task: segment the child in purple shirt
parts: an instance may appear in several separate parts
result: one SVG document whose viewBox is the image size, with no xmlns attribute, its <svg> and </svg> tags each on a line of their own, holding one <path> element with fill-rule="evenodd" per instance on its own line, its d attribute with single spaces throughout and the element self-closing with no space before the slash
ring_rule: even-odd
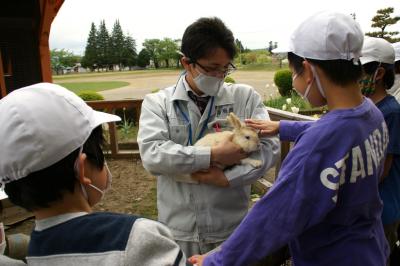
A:
<svg viewBox="0 0 400 266">
<path fill-rule="evenodd" d="M 386 264 L 389 251 L 385 237 L 381 220 L 382 204 L 378 191 L 378 181 L 383 169 L 383 163 L 389 139 L 387 128 L 381 113 L 370 100 L 362 96 L 358 83 L 363 72 L 359 60 L 363 39 L 363 34 L 358 24 L 350 16 L 331 12 L 321 12 L 311 17 L 301 24 L 292 36 L 288 53 L 289 65 L 293 73 L 293 85 L 296 91 L 314 106 L 328 105 L 330 112 L 315 122 L 304 122 L 282 121 L 278 122 L 247 120 L 247 124 L 259 130 L 261 135 L 279 134 L 281 140 L 295 141 L 294 147 L 283 162 L 278 178 L 269 192 L 255 205 L 235 231 L 222 245 L 218 251 L 202 256 L 194 256 L 189 260 L 198 265 L 251 265 L 285 245 L 289 244 L 294 266 L 335 266 L 339 265 L 364 266 L 377 266 Z"/>
</svg>

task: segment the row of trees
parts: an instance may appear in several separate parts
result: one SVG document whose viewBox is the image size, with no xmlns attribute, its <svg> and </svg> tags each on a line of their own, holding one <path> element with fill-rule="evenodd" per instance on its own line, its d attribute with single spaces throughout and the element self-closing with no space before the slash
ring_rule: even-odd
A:
<svg viewBox="0 0 400 266">
<path fill-rule="evenodd" d="M 156 68 L 162 67 L 179 66 L 179 56 L 177 52 L 180 45 L 180 40 L 174 40 L 169 38 L 159 39 L 146 39 L 142 45 L 144 47 L 137 55 L 136 42 L 130 35 L 125 35 L 118 20 L 114 24 L 111 34 L 108 33 L 104 20 L 101 20 L 98 30 L 93 22 L 88 37 L 84 56 L 82 59 L 82 66 L 92 69 L 113 69 L 114 65 L 118 65 L 120 70 L 126 67 L 130 68 L 134 66 L 145 67 L 151 64 Z"/>
<path fill-rule="evenodd" d="M 54 72 L 58 75 L 63 74 L 64 69 L 68 68 L 69 67 L 73 67 L 79 62 L 81 62 L 81 56 L 73 54 L 73 53 L 65 49 L 53 49 L 50 51 L 51 61 L 51 66 Z"/>
<path fill-rule="evenodd" d="M 104 68 L 108 70 L 113 69 L 115 65 L 118 65 L 120 70 L 126 67 L 132 67 L 137 65 L 138 56 L 136 49 L 136 42 L 129 34 L 125 35 L 118 20 L 115 21 L 111 34 L 108 31 L 104 20 L 102 20 L 97 30 L 95 23 L 92 22 L 85 50 L 85 54 L 81 62 L 83 67 L 91 68 L 91 70 Z"/>
<path fill-rule="evenodd" d="M 149 57 L 154 65 L 155 68 L 164 67 L 169 67 L 174 66 L 179 67 L 179 63 L 180 55 L 177 53 L 180 48 L 180 40 L 174 40 L 170 38 L 165 38 L 161 40 L 159 39 L 146 39 L 142 45 L 144 47 L 142 51 L 144 50 L 148 53 Z"/>
</svg>

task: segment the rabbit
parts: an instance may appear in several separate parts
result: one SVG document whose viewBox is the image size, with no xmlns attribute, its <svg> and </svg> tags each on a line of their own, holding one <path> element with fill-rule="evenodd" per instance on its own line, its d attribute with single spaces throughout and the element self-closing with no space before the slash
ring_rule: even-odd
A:
<svg viewBox="0 0 400 266">
<path fill-rule="evenodd" d="M 245 153 L 250 153 L 259 149 L 260 143 L 257 131 L 243 124 L 235 114 L 231 112 L 227 117 L 227 120 L 232 127 L 234 128 L 233 131 L 226 131 L 220 132 L 210 133 L 206 135 L 197 141 L 194 146 L 205 146 L 210 147 L 215 145 L 227 139 L 229 139 L 234 143 L 238 145 L 242 148 Z M 247 164 L 251 165 L 256 168 L 261 167 L 263 161 L 249 158 L 241 159 L 241 164 Z M 193 183 L 198 183 L 188 175 L 177 176 L 176 179 L 177 181 Z M 216 166 L 224 170 L 227 166 L 219 164 L 216 164 Z"/>
</svg>

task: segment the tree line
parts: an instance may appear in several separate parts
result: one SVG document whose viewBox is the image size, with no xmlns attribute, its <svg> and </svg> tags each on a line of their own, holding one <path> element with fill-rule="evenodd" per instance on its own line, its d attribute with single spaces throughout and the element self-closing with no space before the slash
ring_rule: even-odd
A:
<svg viewBox="0 0 400 266">
<path fill-rule="evenodd" d="M 179 56 L 177 53 L 180 44 L 180 40 L 174 40 L 170 38 L 158 39 L 146 39 L 142 45 L 143 49 L 137 54 L 136 45 L 136 41 L 129 35 L 125 35 L 118 20 L 115 21 L 111 34 L 108 31 L 103 19 L 97 29 L 95 23 L 92 23 L 88 37 L 84 55 L 82 59 L 82 66 L 92 70 L 99 69 L 114 70 L 115 65 L 121 70 L 127 67 L 130 69 L 135 66 L 144 67 L 151 65 L 157 68 L 162 67 L 179 66 Z"/>
<path fill-rule="evenodd" d="M 102 20 L 98 27 L 92 22 L 90 31 L 88 35 L 84 55 L 83 57 L 78 56 L 64 49 L 59 50 L 55 49 L 51 50 L 51 62 L 53 70 L 58 74 L 66 67 L 72 67 L 76 63 L 81 62 L 82 67 L 88 68 L 92 71 L 97 70 L 114 70 L 117 68 L 120 70 L 137 67 L 144 68 L 150 66 L 156 68 L 167 67 L 179 67 L 179 60 L 180 56 L 177 52 L 180 48 L 181 40 L 168 38 L 160 39 L 147 39 L 143 42 L 141 51 L 137 54 L 136 41 L 130 34 L 124 33 L 120 24 L 119 20 L 116 20 L 110 33 L 107 28 L 104 20 Z M 390 7 L 377 10 L 377 14 L 372 19 L 372 28 L 379 29 L 365 34 L 370 36 L 383 38 L 393 43 L 400 41 L 398 37 L 399 31 L 388 31 L 388 27 L 396 24 L 400 20 L 400 16 L 393 16 L 394 8 Z M 251 51 L 244 47 L 239 39 L 235 40 L 238 52 L 239 62 L 245 64 L 250 62 L 245 55 Z M 278 46 L 276 42 L 270 41 L 267 46 L 266 50 L 270 52 Z M 356 14 L 352 13 L 353 18 L 356 19 Z"/>
<path fill-rule="evenodd" d="M 84 55 L 81 63 L 83 67 L 88 68 L 92 70 L 99 69 L 113 70 L 116 65 L 121 70 L 126 67 L 132 67 L 137 65 L 138 56 L 136 49 L 136 42 L 129 34 L 125 35 L 118 20 L 115 21 L 111 33 L 109 33 L 104 20 L 103 19 L 97 29 L 96 25 L 92 22 L 90 31 L 88 37 Z"/>
</svg>

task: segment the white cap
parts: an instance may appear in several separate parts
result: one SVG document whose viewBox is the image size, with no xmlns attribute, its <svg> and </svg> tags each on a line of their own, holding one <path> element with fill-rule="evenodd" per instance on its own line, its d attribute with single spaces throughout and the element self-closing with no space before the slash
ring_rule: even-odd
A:
<svg viewBox="0 0 400 266">
<path fill-rule="evenodd" d="M 41 83 L 15 90 L 0 101 L 0 185 L 23 178 L 32 173 L 48 167 L 59 161 L 84 144 L 90 135 L 94 128 L 106 122 L 119 121 L 119 117 L 111 114 L 95 111 L 85 103 L 82 99 L 72 92 L 58 85 L 47 83 Z"/>
<path fill-rule="evenodd" d="M 336 12 L 324 11 L 316 14 L 305 20 L 293 33 L 289 42 L 284 46 L 276 48 L 272 52 L 277 53 L 292 52 L 297 55 L 306 58 L 320 60 L 335 60 L 339 59 L 350 60 L 357 62 L 360 56 L 364 37 L 361 29 L 359 25 L 351 16 Z"/>
<path fill-rule="evenodd" d="M 400 60 L 400 42 L 396 42 L 398 43 L 393 43 L 392 45 L 395 51 L 395 62 L 396 62 Z"/>
<path fill-rule="evenodd" d="M 372 62 L 376 62 L 390 64 L 394 64 L 395 58 L 395 52 L 393 46 L 387 41 L 385 39 L 365 36 L 364 43 L 362 50 L 362 56 L 360 60 L 363 65 Z"/>
</svg>

